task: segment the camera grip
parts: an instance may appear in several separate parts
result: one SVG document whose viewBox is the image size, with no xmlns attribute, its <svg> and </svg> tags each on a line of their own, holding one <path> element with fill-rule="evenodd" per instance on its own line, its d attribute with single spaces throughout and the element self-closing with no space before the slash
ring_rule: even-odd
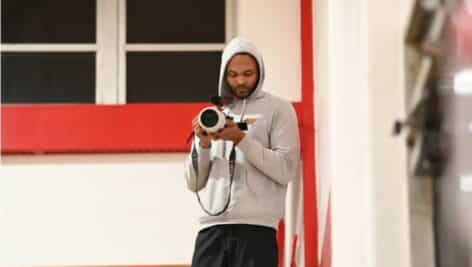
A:
<svg viewBox="0 0 472 267">
<path fill-rule="evenodd" d="M 237 123 L 239 129 L 245 131 L 249 130 L 248 129 L 247 123 L 245 122 L 241 122 Z"/>
</svg>

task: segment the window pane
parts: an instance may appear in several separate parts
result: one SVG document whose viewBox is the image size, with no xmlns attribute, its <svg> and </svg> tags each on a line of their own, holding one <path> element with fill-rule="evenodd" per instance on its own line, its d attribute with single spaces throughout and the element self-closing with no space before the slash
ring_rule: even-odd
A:
<svg viewBox="0 0 472 267">
<path fill-rule="evenodd" d="M 138 102 L 206 102 L 218 92 L 217 87 L 221 52 L 217 51 L 213 52 L 129 52 L 127 55 L 127 103 Z"/>
<path fill-rule="evenodd" d="M 95 103 L 95 53 L 2 53 L 1 65 L 2 85 L 2 103 L 52 103 L 57 102 L 62 103 L 66 102 L 87 103 Z"/>
<path fill-rule="evenodd" d="M 185 0 L 164 1 L 148 0 L 127 0 L 127 43 L 225 43 L 225 0 L 207 0 L 203 1 Z"/>
<path fill-rule="evenodd" d="M 95 43 L 96 27 L 96 5 L 95 0 L 77 0 L 73 1 L 67 0 L 2 0 L 1 22 L 2 38 L 2 43 Z"/>
</svg>

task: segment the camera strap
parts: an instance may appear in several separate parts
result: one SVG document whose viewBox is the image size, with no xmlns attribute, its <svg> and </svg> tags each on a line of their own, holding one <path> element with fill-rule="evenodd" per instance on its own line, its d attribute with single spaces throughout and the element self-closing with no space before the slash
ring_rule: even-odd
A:
<svg viewBox="0 0 472 267">
<path fill-rule="evenodd" d="M 229 170 L 230 174 L 229 189 L 228 197 L 224 206 L 219 212 L 213 213 L 206 209 L 201 201 L 200 196 L 197 189 L 195 192 L 200 206 L 203 211 L 210 216 L 218 216 L 224 213 L 228 208 L 231 201 L 232 184 L 233 184 L 235 169 L 236 156 L 236 152 L 234 142 L 229 157 Z M 196 179 L 196 185 L 198 186 L 199 167 L 198 160 L 198 153 L 196 149 L 196 142 L 193 142 L 193 146 L 191 154 L 193 168 L 194 168 Z M 212 166 L 210 165 L 210 171 Z"/>
</svg>

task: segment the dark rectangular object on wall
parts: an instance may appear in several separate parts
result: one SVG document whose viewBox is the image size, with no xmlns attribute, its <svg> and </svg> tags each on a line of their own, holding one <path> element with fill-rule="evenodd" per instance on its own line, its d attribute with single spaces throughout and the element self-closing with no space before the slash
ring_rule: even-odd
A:
<svg viewBox="0 0 472 267">
<path fill-rule="evenodd" d="M 2 103 L 95 103 L 95 53 L 91 52 L 59 53 L 60 52 L 38 53 L 18 53 L 8 52 L 2 54 L 1 64 L 2 86 Z"/>
<path fill-rule="evenodd" d="M 96 43 L 96 0 L 80 0 L 76 1 L 52 0 L 2 0 L 1 23 L 1 31 L 2 43 Z"/>
<path fill-rule="evenodd" d="M 127 43 L 225 43 L 225 19 L 226 15 L 225 6 L 226 1 L 220 0 L 208 0 L 204 1 L 184 0 L 165 1 L 145 0 L 127 0 Z"/>
<path fill-rule="evenodd" d="M 208 102 L 211 97 L 217 94 L 220 59 L 221 51 L 205 52 L 127 52 L 127 103 L 140 102 Z"/>
</svg>

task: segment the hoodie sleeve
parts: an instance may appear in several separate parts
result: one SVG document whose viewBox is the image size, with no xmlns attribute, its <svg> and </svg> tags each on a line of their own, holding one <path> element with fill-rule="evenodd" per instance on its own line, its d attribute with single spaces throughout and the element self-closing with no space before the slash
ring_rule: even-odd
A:
<svg viewBox="0 0 472 267">
<path fill-rule="evenodd" d="M 286 185 L 292 179 L 297 175 L 300 164 L 300 147 L 298 123 L 295 111 L 291 104 L 282 105 L 277 109 L 273 119 L 271 130 L 269 134 L 270 140 L 270 148 L 265 147 L 247 134 L 238 144 L 238 148 L 244 153 L 247 160 L 253 165 L 275 182 L 282 185 Z"/>
<path fill-rule="evenodd" d="M 194 143 L 187 159 L 185 162 L 185 172 L 187 187 L 191 192 L 196 192 L 204 188 L 208 180 L 210 165 L 211 162 L 210 157 L 210 152 L 211 148 L 207 148 L 207 149 L 200 147 L 198 138 L 195 137 Z M 197 178 L 194 165 L 194 161 L 192 158 L 192 154 L 196 155 L 198 163 L 198 179 Z M 197 185 L 197 180 L 199 181 Z"/>
</svg>

